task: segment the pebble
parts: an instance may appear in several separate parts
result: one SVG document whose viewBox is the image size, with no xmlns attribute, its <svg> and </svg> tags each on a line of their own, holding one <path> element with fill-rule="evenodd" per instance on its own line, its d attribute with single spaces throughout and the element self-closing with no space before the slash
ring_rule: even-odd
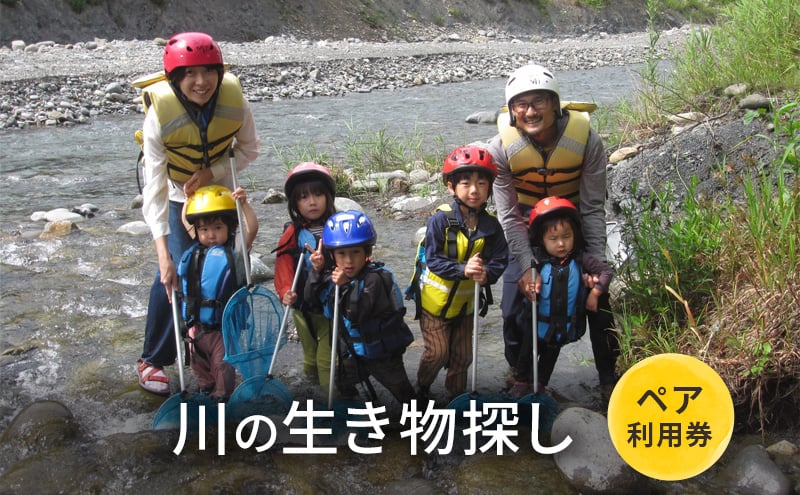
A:
<svg viewBox="0 0 800 495">
<path fill-rule="evenodd" d="M 522 39 L 496 33 L 492 38 L 473 33 L 451 33 L 431 39 L 409 42 L 365 42 L 358 39 L 325 40 L 314 43 L 291 36 L 270 37 L 262 41 L 242 43 L 220 43 L 226 62 L 241 81 L 247 100 L 252 103 L 289 99 L 344 95 L 348 93 L 398 89 L 425 84 L 435 84 L 504 77 L 520 65 L 534 61 L 558 71 L 643 63 L 648 43 L 646 32 L 599 36 L 594 39 Z M 129 41 L 96 39 L 90 42 L 62 45 L 49 41 L 28 45 L 20 39 L 0 48 L 0 129 L 21 129 L 45 126 L 66 126 L 88 123 L 99 115 L 128 115 L 143 112 L 139 89 L 131 86 L 132 80 L 161 70 L 163 40 Z M 661 37 L 660 56 L 666 56 L 674 45 L 683 41 L 690 30 L 686 28 L 672 30 Z"/>
</svg>

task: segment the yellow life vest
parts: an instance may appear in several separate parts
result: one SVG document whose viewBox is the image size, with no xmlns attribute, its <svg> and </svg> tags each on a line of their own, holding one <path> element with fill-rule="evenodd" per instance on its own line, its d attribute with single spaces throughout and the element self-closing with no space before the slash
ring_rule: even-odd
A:
<svg viewBox="0 0 800 495">
<path fill-rule="evenodd" d="M 143 100 L 146 113 L 151 106 L 156 109 L 168 157 L 168 175 L 174 181 L 180 183 L 186 182 L 195 172 L 205 166 L 210 166 L 224 155 L 231 144 L 235 135 L 243 124 L 245 103 L 239 79 L 232 74 L 225 73 L 218 93 L 213 115 L 209 123 L 204 140 L 196 124 L 165 78 L 152 78 L 153 83 L 143 88 Z"/>
<path fill-rule="evenodd" d="M 566 126 L 558 140 L 556 146 L 545 161 L 540 151 L 535 148 L 528 138 L 515 127 L 511 126 L 508 110 L 504 107 L 497 119 L 497 127 L 508 158 L 513 183 L 516 190 L 519 203 L 532 207 L 541 199 L 550 196 L 558 196 L 566 198 L 578 205 L 579 199 L 579 182 L 583 166 L 585 148 L 588 141 L 590 125 L 588 112 L 592 111 L 597 107 L 590 103 L 562 102 L 562 108 L 570 115 Z"/>
<path fill-rule="evenodd" d="M 448 319 L 471 313 L 476 310 L 473 306 L 474 286 L 475 282 L 471 279 L 459 280 L 448 280 L 441 277 L 432 272 L 424 265 L 420 276 L 421 294 L 421 305 L 424 310 L 434 315 Z M 461 263 L 483 250 L 485 242 L 483 237 L 471 241 L 467 236 L 452 211 L 450 205 L 445 204 L 437 207 L 437 211 L 444 211 L 447 215 L 449 225 L 446 229 L 444 251 L 450 257 Z M 455 250 L 452 246 L 455 241 Z"/>
</svg>

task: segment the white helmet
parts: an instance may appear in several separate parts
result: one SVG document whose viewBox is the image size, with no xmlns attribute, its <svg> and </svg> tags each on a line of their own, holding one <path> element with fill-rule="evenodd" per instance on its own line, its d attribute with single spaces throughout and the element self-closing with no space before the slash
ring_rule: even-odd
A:
<svg viewBox="0 0 800 495">
<path fill-rule="evenodd" d="M 561 116 L 560 97 L 559 85 L 552 72 L 544 67 L 536 64 L 529 64 L 521 67 L 517 69 L 510 75 L 505 87 L 505 101 L 510 110 L 510 102 L 516 96 L 534 90 L 545 90 L 554 94 L 556 98 L 557 115 Z M 513 113 L 510 112 L 512 120 L 513 126 Z"/>
</svg>

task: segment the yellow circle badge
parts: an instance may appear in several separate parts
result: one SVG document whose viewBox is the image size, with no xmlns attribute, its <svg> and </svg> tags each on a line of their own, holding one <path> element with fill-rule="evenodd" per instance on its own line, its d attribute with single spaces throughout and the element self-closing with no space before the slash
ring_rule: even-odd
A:
<svg viewBox="0 0 800 495">
<path fill-rule="evenodd" d="M 709 366 L 696 358 L 679 354 L 662 354 L 647 358 L 633 366 L 621 377 L 610 398 L 607 417 L 610 437 L 618 453 L 632 468 L 645 475 L 656 479 L 670 481 L 686 479 L 698 475 L 710 467 L 722 456 L 731 438 L 734 421 L 733 403 L 728 389 L 718 374 Z"/>
</svg>

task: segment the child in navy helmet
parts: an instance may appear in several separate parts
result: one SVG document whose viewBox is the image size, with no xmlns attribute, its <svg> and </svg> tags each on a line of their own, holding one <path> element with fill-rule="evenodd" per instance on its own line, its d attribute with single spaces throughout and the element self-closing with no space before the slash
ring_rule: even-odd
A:
<svg viewBox="0 0 800 495">
<path fill-rule="evenodd" d="M 568 199 L 557 197 L 547 197 L 537 202 L 531 211 L 529 219 L 529 231 L 531 248 L 537 275 L 532 288 L 537 294 L 538 379 L 540 392 L 549 382 L 562 346 L 580 339 L 586 329 L 586 311 L 597 312 L 599 296 L 607 292 L 613 276 L 613 270 L 607 263 L 585 252 L 585 244 L 581 231 L 577 208 Z M 530 302 L 526 302 L 527 310 L 521 315 L 526 332 L 515 369 L 515 383 L 509 392 L 512 397 L 519 398 L 533 391 L 532 383 L 532 368 L 534 361 L 532 354 L 532 319 Z M 587 288 L 583 274 L 592 274 L 593 287 Z"/>
<path fill-rule="evenodd" d="M 235 372 L 232 366 L 224 360 L 225 351 L 221 328 L 223 310 L 233 293 L 246 284 L 243 256 L 247 256 L 258 231 L 258 222 L 254 209 L 248 204 L 245 190 L 239 187 L 232 193 L 227 187 L 212 185 L 199 188 L 186 202 L 185 216 L 190 236 L 196 237 L 196 242 L 184 252 L 177 269 L 183 293 L 183 318 L 188 328 L 188 337 L 190 352 L 190 364 L 201 392 L 218 401 L 226 401 L 232 393 L 235 385 Z M 240 201 L 244 224 L 243 228 L 244 246 L 237 243 L 235 233 L 238 226 L 236 199 Z"/>
<path fill-rule="evenodd" d="M 375 399 L 369 378 L 373 377 L 387 389 L 401 403 L 409 403 L 416 396 L 407 375 L 402 356 L 406 348 L 413 340 L 413 335 L 404 320 L 405 308 L 400 290 L 390 270 L 382 264 L 370 260 L 377 235 L 369 218 L 362 212 L 350 210 L 336 213 L 325 222 L 322 237 L 323 252 L 313 249 L 311 257 L 314 270 L 306 287 L 306 297 L 322 301 L 326 317 L 333 318 L 335 287 L 339 285 L 340 295 L 338 342 L 339 367 L 336 376 L 338 389 L 343 396 L 353 396 L 358 393 L 354 386 L 363 381 Z M 333 270 L 324 271 L 326 256 L 333 261 Z"/>
</svg>

